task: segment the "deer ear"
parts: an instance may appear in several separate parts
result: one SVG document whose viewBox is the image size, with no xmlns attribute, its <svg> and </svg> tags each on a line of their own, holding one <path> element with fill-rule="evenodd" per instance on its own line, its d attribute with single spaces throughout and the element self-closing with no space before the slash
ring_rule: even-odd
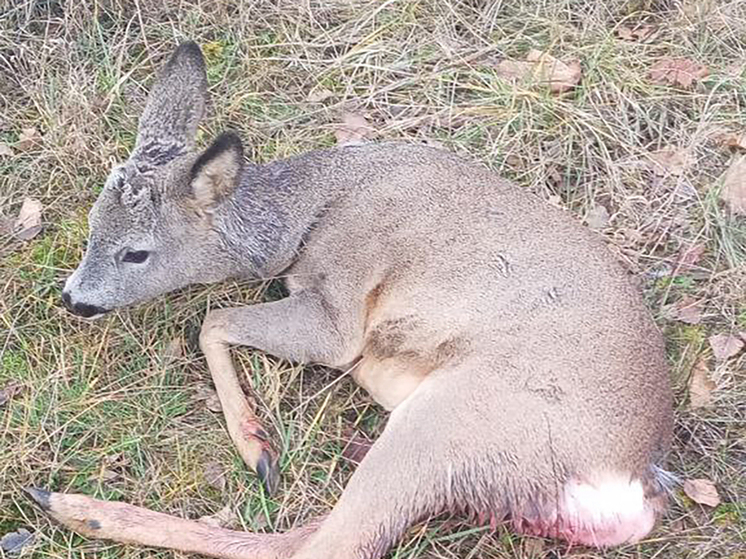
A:
<svg viewBox="0 0 746 559">
<path fill-rule="evenodd" d="M 204 113 L 207 100 L 207 81 L 204 60 L 200 49 L 195 42 L 187 42 L 179 46 L 159 73 L 155 83 L 151 90 L 143 113 L 140 119 L 138 134 L 133 157 L 153 165 L 161 165 L 193 149 L 199 122 Z"/>
<path fill-rule="evenodd" d="M 197 160 L 192 167 L 190 177 L 192 196 L 198 207 L 205 211 L 211 210 L 223 199 L 231 195 L 240 180 L 241 171 L 243 167 L 243 150 L 240 138 L 234 133 L 229 132 L 221 135 L 214 142 Z"/>
</svg>

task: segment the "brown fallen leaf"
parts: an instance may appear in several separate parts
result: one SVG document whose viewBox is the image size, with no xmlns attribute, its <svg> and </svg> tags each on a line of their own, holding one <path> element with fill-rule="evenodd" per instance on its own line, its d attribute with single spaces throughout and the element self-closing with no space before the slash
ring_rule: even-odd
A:
<svg viewBox="0 0 746 559">
<path fill-rule="evenodd" d="M 0 389 L 0 407 L 1 407 L 11 400 L 11 399 L 19 389 L 20 385 L 12 383 Z"/>
<path fill-rule="evenodd" d="M 618 36 L 623 40 L 632 42 L 637 41 L 642 42 L 649 38 L 655 32 L 655 27 L 651 25 L 642 25 L 634 28 L 623 25 L 620 25 L 616 31 Z"/>
<path fill-rule="evenodd" d="M 746 155 L 741 155 L 734 159 L 725 175 L 722 188 L 720 193 L 720 197 L 727 205 L 734 214 L 746 215 Z"/>
<path fill-rule="evenodd" d="M 714 334 L 708 338 L 709 343 L 714 355 L 717 360 L 725 360 L 738 354 L 744 348 L 744 340 L 738 335 L 728 333 Z"/>
<path fill-rule="evenodd" d="M 531 78 L 541 85 L 548 85 L 550 90 L 555 93 L 560 93 L 570 90 L 580 82 L 582 74 L 582 69 L 579 62 L 575 60 L 566 63 L 548 54 L 533 48 L 528 54 L 525 61 L 503 59 L 494 66 L 498 76 L 509 81 L 516 81 Z"/>
<path fill-rule="evenodd" d="M 508 81 L 516 81 L 521 80 L 531 75 L 534 69 L 534 64 L 527 62 L 507 59 L 503 59 L 496 64 L 494 66 L 497 75 L 501 78 Z"/>
<path fill-rule="evenodd" d="M 689 158 L 686 150 L 675 146 L 668 146 L 649 154 L 650 159 L 654 162 L 653 171 L 656 175 L 663 176 L 669 174 L 676 176 L 681 176 L 687 167 Z"/>
<path fill-rule="evenodd" d="M 12 149 L 9 145 L 0 142 L 0 157 L 7 156 L 13 156 L 14 153 Z"/>
<path fill-rule="evenodd" d="M 732 132 L 726 132 L 719 136 L 719 140 L 721 144 L 727 147 L 734 148 L 740 150 L 746 150 L 746 131 L 735 132 L 731 131 Z"/>
<path fill-rule="evenodd" d="M 170 363 L 178 360 L 183 357 L 184 351 L 184 342 L 181 336 L 173 339 L 168 343 L 164 349 L 162 354 L 163 358 L 166 363 Z"/>
<path fill-rule="evenodd" d="M 721 501 L 716 487 L 712 481 L 705 479 L 684 480 L 683 488 L 686 495 L 696 503 L 712 507 L 717 507 Z"/>
<path fill-rule="evenodd" d="M 649 72 L 649 76 L 651 80 L 659 84 L 678 85 L 685 88 L 691 87 L 693 83 L 700 80 L 709 74 L 708 69 L 704 66 L 686 58 L 663 57 L 650 68 Z"/>
<path fill-rule="evenodd" d="M 217 413 L 222 412 L 222 406 L 215 390 L 205 385 L 198 386 L 192 399 L 198 402 L 202 402 L 204 404 L 205 408 L 212 412 Z"/>
<path fill-rule="evenodd" d="M 16 148 L 21 151 L 27 151 L 35 147 L 40 144 L 42 138 L 38 131 L 35 127 L 30 127 L 28 128 L 24 128 L 19 135 L 18 141 L 16 144 Z"/>
<path fill-rule="evenodd" d="M 360 464 L 374 443 L 371 441 L 361 433 L 356 431 L 351 436 L 342 452 L 342 456 L 355 464 Z"/>
<path fill-rule="evenodd" d="M 689 324 L 697 324 L 701 323 L 703 309 L 702 302 L 687 295 L 685 295 L 674 304 L 672 308 L 671 317 L 675 320 Z"/>
<path fill-rule="evenodd" d="M 601 230 L 608 226 L 610 218 L 609 211 L 602 205 L 598 204 L 593 206 L 586 217 L 586 223 L 588 227 L 594 230 Z"/>
<path fill-rule="evenodd" d="M 105 467 L 102 467 L 98 472 L 88 478 L 88 481 L 95 482 L 111 482 L 117 480 L 121 475 L 115 471 Z"/>
<path fill-rule="evenodd" d="M 335 136 L 339 145 L 351 145 L 360 143 L 374 132 L 373 128 L 362 115 L 353 113 L 345 113 L 343 116 L 343 123 L 336 128 Z"/>
<path fill-rule="evenodd" d="M 707 407 L 712 402 L 712 392 L 716 389 L 716 385 L 710 377 L 710 373 L 706 361 L 704 357 L 700 357 L 695 363 L 691 371 L 688 385 L 690 405 L 693 409 Z"/>
<path fill-rule="evenodd" d="M 21 552 L 23 548 L 33 543 L 34 539 L 34 535 L 24 528 L 20 528 L 14 532 L 7 533 L 0 538 L 0 549 L 7 554 L 17 554 Z"/>
<path fill-rule="evenodd" d="M 222 464 L 216 461 L 210 461 L 204 466 L 203 474 L 206 482 L 211 486 L 221 492 L 225 490 L 226 484 L 226 471 Z"/>
<path fill-rule="evenodd" d="M 569 90 L 576 86 L 581 80 L 582 69 L 579 62 L 575 60 L 565 63 L 550 55 L 542 52 L 536 49 L 532 49 L 528 54 L 526 58 L 528 62 L 536 64 L 535 73 L 542 81 L 549 84 L 550 91 L 557 93 L 561 93 Z"/>
<path fill-rule="evenodd" d="M 236 526 L 239 522 L 238 514 L 228 505 L 227 505 L 214 514 L 203 516 L 198 519 L 198 522 L 209 526 L 221 528 L 231 528 Z"/>
<path fill-rule="evenodd" d="M 690 270 L 696 267 L 706 250 L 706 245 L 703 243 L 697 243 L 681 249 L 678 255 L 675 268 L 680 272 Z"/>
<path fill-rule="evenodd" d="M 42 205 L 37 199 L 26 197 L 22 205 L 19 214 L 15 221 L 14 226 L 15 236 L 22 240 L 29 240 L 36 236 L 42 230 L 41 221 Z"/>
</svg>

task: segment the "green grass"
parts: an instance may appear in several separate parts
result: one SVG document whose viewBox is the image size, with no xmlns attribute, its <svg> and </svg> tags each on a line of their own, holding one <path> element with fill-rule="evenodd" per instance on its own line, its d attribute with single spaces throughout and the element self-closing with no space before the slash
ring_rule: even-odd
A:
<svg viewBox="0 0 746 559">
<path fill-rule="evenodd" d="M 456 518 L 440 517 L 414 527 L 389 556 L 400 558 L 653 558 L 738 557 L 745 537 L 746 481 L 746 352 L 724 362 L 714 361 L 706 339 L 712 334 L 746 329 L 746 221 L 726 213 L 717 195 L 732 154 L 717 142 L 717 130 L 742 128 L 746 85 L 746 5 L 716 1 L 580 0 L 499 2 L 455 0 L 354 1 L 341 3 L 246 2 L 237 14 L 230 3 L 182 2 L 174 10 L 155 2 L 99 3 L 19 0 L 0 10 L 0 141 L 14 147 L 23 128 L 34 127 L 43 135 L 41 146 L 0 159 L 0 217 L 14 216 L 26 195 L 44 203 L 44 232 L 28 243 L 0 236 L 0 388 L 18 385 L 12 399 L 0 409 L 0 534 L 26 526 L 38 536 L 24 556 L 60 558 L 180 557 L 170 551 L 149 551 L 85 540 L 53 525 L 22 498 L 22 486 L 37 485 L 126 501 L 194 519 L 230 505 L 244 530 L 282 530 L 329 511 L 354 468 L 341 454 L 346 436 L 357 429 L 375 437 L 387 416 L 347 379 L 317 367 L 304 369 L 246 349 L 235 351 L 236 365 L 258 396 L 260 413 L 283 443 L 283 484 L 277 496 L 268 498 L 234 452 L 220 414 L 209 410 L 202 397 L 210 379 L 196 342 L 201 320 L 209 306 L 250 303 L 282 296 L 276 284 L 238 284 L 188 289 L 89 324 L 67 315 L 58 301 L 61 282 L 75 268 L 86 243 L 86 215 L 113 163 L 127 157 L 153 74 L 179 39 L 193 38 L 205 48 L 212 104 L 197 140 L 204 146 L 223 128 L 239 129 L 253 161 L 263 162 L 334 144 L 334 125 L 345 111 L 364 112 L 380 138 L 435 142 L 495 169 L 528 190 L 583 219 L 594 205 L 603 204 L 613 218 L 602 234 L 641 284 L 648 304 L 666 337 L 677 401 L 676 439 L 669 466 L 682 478 L 708 477 L 717 483 L 724 504 L 706 511 L 678 493 L 657 531 L 645 543 L 600 553 L 473 526 Z M 557 97 L 527 81 L 510 84 L 495 69 L 502 58 L 522 58 L 532 48 L 582 62 L 583 81 L 573 92 Z M 688 57 L 709 67 L 709 76 L 690 90 L 651 83 L 647 69 L 662 56 Z M 704 355 L 718 388 L 712 409 L 689 410 L 686 389 L 691 365 Z M 688 148 L 692 161 L 681 176 L 654 174 L 646 154 L 669 145 Z M 669 319 L 665 309 L 685 294 L 703 302 L 703 323 L 689 326 Z M 622 41 L 614 30 L 639 23 L 655 25 L 655 34 L 645 42 Z M 695 269 L 675 270 L 679 253 L 698 242 L 706 249 Z M 226 471 L 224 490 L 210 486 L 203 472 L 214 461 Z M 165 350 L 174 338 L 183 341 L 184 353 L 169 359 Z M 313 103 L 308 94 L 322 87 L 333 95 Z"/>
</svg>

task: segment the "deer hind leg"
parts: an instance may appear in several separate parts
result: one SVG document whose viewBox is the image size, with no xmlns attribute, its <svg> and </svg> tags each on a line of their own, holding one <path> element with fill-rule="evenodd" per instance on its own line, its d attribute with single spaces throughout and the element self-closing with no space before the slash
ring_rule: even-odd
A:
<svg viewBox="0 0 746 559">
<path fill-rule="evenodd" d="M 456 370 L 435 370 L 394 410 L 381 438 L 375 443 L 351 479 L 335 508 L 292 559 L 379 559 L 411 524 L 426 516 L 449 510 L 469 512 L 489 523 L 510 520 L 519 532 L 564 539 L 571 543 L 605 547 L 639 541 L 652 529 L 657 510 L 655 496 L 644 491 L 645 480 L 634 477 L 619 458 L 596 458 L 594 445 L 574 436 L 583 426 L 561 426 L 567 415 L 553 411 L 541 397 L 499 384 L 494 375 L 464 363 Z"/>
<path fill-rule="evenodd" d="M 303 543 L 318 528 L 318 522 L 281 534 L 255 534 L 218 528 L 187 520 L 124 503 L 103 501 L 76 494 L 52 493 L 38 489 L 26 489 L 28 495 L 48 514 L 63 525 L 79 534 L 95 539 L 104 539 L 122 543 L 171 549 L 223 559 L 285 559 L 291 557 Z"/>
<path fill-rule="evenodd" d="M 414 394 L 395 409 L 383 433 L 369 451 L 352 477 L 335 507 L 315 532 L 292 559 L 376 559 L 383 556 L 412 524 L 430 515 L 440 513 L 449 506 L 449 478 L 452 458 L 457 463 L 459 452 L 456 447 L 450 448 L 452 431 L 449 425 L 442 425 L 442 429 L 433 429 L 432 418 L 440 413 L 436 403 L 431 401 L 427 379 Z"/>
<path fill-rule="evenodd" d="M 269 438 L 254 410 L 243 394 L 229 350 L 230 344 L 250 346 L 291 361 L 335 364 L 340 357 L 351 353 L 338 333 L 340 329 L 332 321 L 328 313 L 328 305 L 323 303 L 318 293 L 308 290 L 299 292 L 279 301 L 245 307 L 223 309 L 211 311 L 204 321 L 200 337 L 200 344 L 205 356 L 223 408 L 229 434 L 246 464 L 256 471 L 269 493 L 275 491 L 279 478 L 278 451 Z M 342 330 L 354 332 L 355 328 L 350 326 Z M 356 312 L 338 314 L 356 316 Z"/>
</svg>

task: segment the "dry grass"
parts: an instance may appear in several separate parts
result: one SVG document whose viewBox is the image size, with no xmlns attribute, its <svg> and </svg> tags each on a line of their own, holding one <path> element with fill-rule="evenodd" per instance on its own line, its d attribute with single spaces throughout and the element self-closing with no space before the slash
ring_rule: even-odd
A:
<svg viewBox="0 0 746 559">
<path fill-rule="evenodd" d="M 391 557 L 475 558 L 542 557 L 742 557 L 746 531 L 746 354 L 716 363 L 706 341 L 710 334 L 746 329 L 746 224 L 726 215 L 718 201 L 719 181 L 731 156 L 716 140 L 717 131 L 744 126 L 746 97 L 746 3 L 734 1 L 570 0 L 253 1 L 191 1 L 79 2 L 12 0 L 0 7 L 0 142 L 15 145 L 22 129 L 35 126 L 43 137 L 35 147 L 0 159 L 0 213 L 13 216 L 26 194 L 44 202 L 44 232 L 29 243 L 0 238 L 0 388 L 14 382 L 23 387 L 0 411 L 0 534 L 26 526 L 38 535 L 27 557 L 140 557 L 140 550 L 84 540 L 52 525 L 21 498 L 21 486 L 38 485 L 127 501 L 190 517 L 212 513 L 229 504 L 246 530 L 282 529 L 311 517 L 333 504 L 352 468 L 341 454 L 344 438 L 357 429 L 375 436 L 386 418 L 348 379 L 320 369 L 301 369 L 249 350 L 237 351 L 240 366 L 261 396 L 265 417 L 280 432 L 285 450 L 282 491 L 267 500 L 232 448 L 220 416 L 196 398 L 209 377 L 193 339 L 207 305 L 259 300 L 274 286 L 235 285 L 190 289 L 88 325 L 69 316 L 58 305 L 60 281 L 75 267 L 85 243 L 85 216 L 113 161 L 126 157 L 134 139 L 136 120 L 154 71 L 177 42 L 190 37 L 202 44 L 207 55 L 213 104 L 201 135 L 203 144 L 227 125 L 239 129 L 254 161 L 266 161 L 332 144 L 334 123 L 345 110 L 363 112 L 377 128 L 377 137 L 437 141 L 510 177 L 521 186 L 583 218 L 602 204 L 612 217 L 603 234 L 642 283 L 649 306 L 666 335 L 678 402 L 676 441 L 669 466 L 682 478 L 705 477 L 716 481 L 725 503 L 706 511 L 679 494 L 656 534 L 643 544 L 600 554 L 471 527 L 455 519 L 439 518 L 414 528 Z M 497 77 L 494 63 L 504 57 L 522 58 L 530 47 L 582 61 L 584 81 L 573 93 L 559 98 L 527 83 L 510 84 Z M 709 67 L 710 75 L 691 89 L 654 85 L 646 74 L 651 65 L 665 55 L 691 58 Z M 688 404 L 686 384 L 696 358 L 705 358 L 717 386 L 712 408 L 695 412 Z M 655 173 L 647 154 L 670 144 L 686 150 L 688 162 L 681 175 Z M 703 322 L 691 326 L 671 319 L 667 307 L 687 295 L 703 302 Z M 642 43 L 620 40 L 616 28 L 640 23 L 655 25 L 655 34 Z M 210 486 L 203 473 L 210 461 L 227 471 L 225 489 Z M 696 244 L 705 252 L 694 268 L 676 266 L 681 253 Z M 171 340 L 184 338 L 185 352 L 174 357 L 165 350 Z M 312 101 L 322 89 L 331 93 L 324 101 Z M 152 551 L 147 556 L 173 557 L 179 554 Z"/>
</svg>

